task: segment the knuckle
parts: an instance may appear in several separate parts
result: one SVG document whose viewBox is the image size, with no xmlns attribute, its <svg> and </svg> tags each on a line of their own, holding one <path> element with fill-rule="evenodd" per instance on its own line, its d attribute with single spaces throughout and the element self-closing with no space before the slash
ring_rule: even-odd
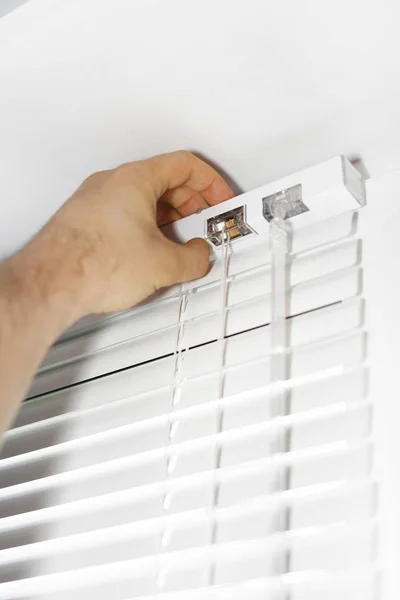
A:
<svg viewBox="0 0 400 600">
<path fill-rule="evenodd" d="M 131 186 L 133 185 L 144 192 L 147 192 L 146 183 L 151 180 L 151 174 L 150 165 L 145 161 L 139 161 L 137 162 L 124 164 L 118 167 L 114 171 L 113 182 L 122 186 Z"/>
<path fill-rule="evenodd" d="M 191 160 L 195 157 L 194 156 L 190 151 L 186 150 L 179 150 L 175 153 L 177 157 L 183 160 Z"/>
<path fill-rule="evenodd" d="M 124 163 L 119 166 L 115 168 L 115 174 L 121 177 L 127 177 L 132 178 L 132 174 L 134 176 L 138 173 L 140 173 L 143 168 L 143 161 L 135 161 L 137 162 Z"/>
<path fill-rule="evenodd" d="M 114 172 L 113 173 L 113 179 L 117 181 L 117 182 L 124 181 L 129 177 L 130 171 L 130 170 L 127 164 L 123 164 L 115 168 Z"/>
<path fill-rule="evenodd" d="M 103 177 L 105 172 L 103 171 L 99 171 L 91 174 L 84 180 L 82 185 L 90 185 L 98 183 Z"/>
</svg>

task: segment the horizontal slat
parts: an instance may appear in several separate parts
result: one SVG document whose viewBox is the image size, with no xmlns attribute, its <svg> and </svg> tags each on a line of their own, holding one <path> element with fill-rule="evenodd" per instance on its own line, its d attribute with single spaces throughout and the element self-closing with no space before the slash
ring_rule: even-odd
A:
<svg viewBox="0 0 400 600">
<path fill-rule="evenodd" d="M 98 407 L 84 411 L 70 412 L 58 417 L 53 417 L 15 428 L 6 433 L 0 460 L 8 457 L 81 437 L 123 425 L 127 423 L 166 414 L 171 410 L 171 387 L 166 387 L 149 394 L 138 395 L 128 400 L 118 401 L 103 405 L 98 395 Z M 328 336 L 336 335 L 358 327 L 362 322 L 362 304 L 358 299 L 347 303 L 343 303 L 294 318 L 288 322 L 288 334 L 294 345 L 317 340 L 321 333 Z M 42 401 L 53 409 L 52 403 L 57 402 L 57 398 L 45 397 Z M 198 393 L 199 401 L 204 404 L 209 401 L 206 392 L 202 397 Z M 265 334 L 267 348 L 271 342 L 268 329 Z M 65 399 L 66 409 L 69 403 Z M 70 397 L 75 392 L 70 390 Z M 182 388 L 186 385 L 182 382 Z"/>
<path fill-rule="evenodd" d="M 140 365 L 126 372 L 108 376 L 100 381 L 89 382 L 69 390 L 62 391 L 55 395 L 50 402 L 46 396 L 28 402 L 24 404 L 16 420 L 14 428 L 73 410 L 87 408 L 153 390 L 155 380 L 158 389 L 172 385 L 174 373 L 175 358 L 171 356 L 148 364 Z M 237 363 L 259 358 L 269 353 L 269 343 L 267 335 L 268 327 L 262 330 L 250 332 L 226 340 L 226 356 L 225 363 L 228 367 Z M 360 323 L 362 313 L 358 312 L 357 304 L 344 307 L 328 309 L 330 318 L 325 321 L 327 335 L 337 334 Z M 325 328 L 310 326 L 310 320 L 318 319 L 320 312 L 312 315 L 287 321 L 292 345 L 304 344 L 325 335 Z M 359 271 L 350 270 L 335 276 L 331 282 L 338 294 L 335 301 L 341 297 L 346 298 L 356 295 L 359 289 Z M 56 370 L 54 373 L 41 374 L 36 381 L 36 390 L 39 391 L 43 384 L 56 387 L 73 379 L 75 371 L 79 370 L 79 365 L 71 366 Z M 217 345 L 209 344 L 205 350 L 200 348 L 191 350 L 191 356 L 200 356 L 204 364 L 203 372 L 210 372 L 220 364 Z M 193 398 L 207 397 L 208 393 L 205 389 L 201 390 L 198 380 L 188 395 L 183 390 L 182 403 L 187 402 L 187 396 L 193 404 Z M 344 318 L 342 322 L 336 311 L 342 314 L 343 309 L 352 323 Z M 322 294 L 327 285 L 325 280 L 318 287 Z M 307 299 L 307 290 L 299 289 L 299 294 Z M 190 371 L 184 373 L 186 380 L 194 375 Z M 253 388 L 263 384 L 254 380 Z M 125 348 L 121 355 L 130 356 Z M 91 367 L 86 365 L 87 375 Z M 227 386 L 229 386 L 229 375 L 227 375 Z M 247 379 L 251 386 L 253 380 Z M 184 360 L 185 365 L 190 361 Z"/>
<path fill-rule="evenodd" d="M 176 346 L 178 300 L 169 299 L 165 305 L 172 310 L 169 323 L 167 309 L 163 329 L 136 336 L 134 331 L 152 323 L 151 312 L 147 316 L 142 311 L 131 317 L 131 321 L 117 322 L 113 327 L 79 338 L 62 342 L 51 350 L 44 367 L 63 365 L 56 370 L 58 385 L 60 386 L 153 359 L 173 352 Z M 288 271 L 295 274 L 289 277 L 291 287 L 288 293 L 288 315 L 296 314 L 341 300 L 358 292 L 359 280 L 353 281 L 358 291 L 344 292 L 337 279 L 343 279 L 342 270 L 357 264 L 359 259 L 359 247 L 357 239 L 321 252 L 316 256 L 307 256 L 294 260 Z M 241 313 L 228 320 L 226 334 L 230 335 L 268 322 L 270 310 L 270 282 L 268 272 L 257 275 L 230 282 L 228 295 L 233 295 L 233 302 L 229 314 L 234 314 L 236 304 L 240 303 L 237 309 Z M 190 294 L 187 315 L 193 320 L 189 321 L 188 338 L 183 344 L 194 346 L 215 339 L 215 321 L 219 322 L 219 286 Z M 42 371 L 30 391 L 31 396 L 51 389 L 50 383 L 54 368 L 49 373 Z M 259 307 L 255 313 L 252 300 L 258 297 Z M 88 357 L 83 366 L 79 364 L 84 357 Z M 155 306 L 156 313 L 161 315 L 159 306 Z M 159 318 L 156 314 L 155 321 L 157 325 Z M 135 317 L 139 324 L 135 326 Z"/>
<path fill-rule="evenodd" d="M 158 590 L 170 591 L 204 586 L 209 582 L 212 568 L 215 584 L 227 584 L 253 578 L 277 575 L 288 554 L 291 559 L 291 570 L 329 569 L 336 570 L 366 567 L 373 555 L 374 527 L 367 523 L 355 527 L 339 526 L 274 535 L 267 540 L 238 541 L 226 544 L 217 544 L 203 548 L 187 549 L 153 557 L 122 561 L 60 573 L 31 578 L 29 570 L 25 571 L 27 578 L 0 584 L 0 596 L 3 600 L 35 597 L 60 599 L 68 592 L 74 594 L 74 598 L 84 598 L 88 597 L 122 599 L 129 595 L 152 595 Z"/>
<path fill-rule="evenodd" d="M 329 445 L 288 453 L 246 462 L 243 473 L 239 465 L 221 469 L 216 475 L 206 471 L 179 472 L 178 477 L 165 479 L 166 461 L 145 462 L 140 469 L 131 458 L 107 463 L 103 469 L 83 469 L 26 483 L 1 490 L 0 499 L 0 517 L 4 518 L 81 500 L 88 500 L 98 496 L 97 501 L 108 510 L 109 503 L 123 503 L 127 492 L 139 515 L 143 514 L 138 507 L 143 499 L 147 504 L 149 493 L 154 499 L 154 511 L 159 509 L 166 493 L 168 493 L 168 510 L 175 512 L 182 505 L 189 508 L 204 506 L 212 501 L 211 486 L 215 476 L 222 478 L 219 490 L 219 504 L 229 503 L 240 498 L 269 493 L 281 489 L 284 482 L 284 477 L 290 477 L 291 487 L 301 487 L 328 481 L 362 476 L 370 470 L 370 446 L 357 442 L 347 450 L 343 439 L 338 448 Z M 205 484 L 203 496 L 198 490 Z M 151 502 L 146 505 L 145 514 Z M 26 517 L 21 516 L 23 524 Z M 189 495 L 184 491 L 188 489 Z"/>
<path fill-rule="evenodd" d="M 58 494 L 54 493 L 56 484 L 36 493 L 25 492 L 28 501 L 24 502 L 24 489 L 22 495 L 10 493 L 10 501 L 4 500 L 0 507 L 0 549 L 7 547 L 16 539 L 35 541 L 38 535 L 48 536 L 50 529 L 61 535 L 69 535 L 104 527 L 109 527 L 128 522 L 159 516 L 165 512 L 163 505 L 164 496 L 167 491 L 170 499 L 167 512 L 185 511 L 211 506 L 214 480 L 211 474 L 204 473 L 193 477 L 175 478 L 149 486 L 128 488 L 120 492 L 110 493 L 94 498 L 90 497 L 90 477 L 88 483 L 89 496 L 87 500 L 80 500 L 64 505 L 66 487 L 61 487 Z M 345 451 L 346 465 L 343 464 L 343 451 L 328 448 L 324 450 L 316 449 L 310 458 L 303 452 L 291 453 L 276 464 L 277 458 L 268 458 L 246 464 L 246 472 L 240 467 L 233 467 L 219 470 L 216 479 L 219 483 L 219 504 L 226 505 L 281 488 L 279 482 L 289 477 L 292 487 L 297 488 L 327 481 L 367 476 L 369 460 L 368 446 L 362 446 Z M 61 505 L 52 507 L 49 501 L 54 503 L 56 498 Z M 39 502 L 50 508 L 40 509 Z M 17 505 L 17 511 L 12 501 L 13 497 Z M 92 495 L 99 491 L 94 487 Z M 273 473 L 282 473 L 279 477 Z M 8 513 L 16 516 L 7 517 Z"/>
<path fill-rule="evenodd" d="M 326 590 L 315 579 L 317 570 L 328 572 L 368 568 L 374 557 L 375 486 L 371 480 L 370 407 L 366 399 L 364 311 L 361 298 L 360 242 L 355 239 L 325 244 L 355 234 L 355 218 L 349 216 L 294 235 L 287 275 L 288 379 L 282 396 L 282 383 L 272 384 L 270 322 L 271 287 L 268 240 L 260 238 L 237 253 L 234 247 L 229 260 L 222 399 L 219 395 L 222 344 L 214 342 L 221 328 L 220 260 L 216 261 L 206 279 L 183 286 L 188 292 L 177 381 L 174 380 L 181 299 L 173 289 L 138 309 L 88 325 L 87 335 L 80 336 L 79 324 L 52 349 L 30 393 L 38 394 L 108 373 L 105 377 L 37 398 L 26 404 L 5 440 L 0 468 L 0 598 L 54 600 L 75 598 L 117 599 L 166 597 L 169 592 L 195 594 L 210 590 L 236 590 L 261 581 L 269 587 L 268 597 L 275 600 L 318 600 Z M 360 600 L 364 581 L 354 578 L 352 600 Z M 172 391 L 178 385 L 180 402 L 172 407 Z M 130 367 L 126 372 L 109 373 Z"/>
<path fill-rule="evenodd" d="M 287 412 L 292 414 L 324 407 L 335 403 L 348 404 L 359 402 L 363 399 L 366 389 L 366 370 L 362 368 L 339 374 L 324 372 L 310 381 L 301 379 L 287 382 L 285 398 L 282 399 L 280 393 L 277 398 L 273 386 L 256 390 L 229 397 L 220 401 L 215 400 L 203 405 L 190 407 L 175 411 L 173 420 L 188 419 L 192 414 L 195 419 L 205 411 L 212 410 L 220 405 L 223 412 L 223 429 L 227 430 L 237 427 L 250 425 Z M 60 417 L 56 417 L 14 430 L 15 435 L 7 437 L 2 455 L 3 459 L 97 433 L 130 423 L 142 423 L 163 416 L 170 405 L 168 395 L 165 402 L 151 403 L 151 399 L 146 394 L 129 402 L 125 401 L 86 411 L 68 414 Z M 154 414 L 157 407 L 159 412 Z"/>
<path fill-rule="evenodd" d="M 224 372 L 224 395 L 228 396 L 262 387 L 271 383 L 270 362 L 269 358 L 256 358 L 263 343 L 265 334 L 263 329 L 258 329 L 227 340 L 225 355 L 227 366 Z M 364 359 L 366 339 L 363 332 L 297 348 L 288 357 L 290 368 L 289 376 L 294 378 L 309 375 L 319 370 L 330 369 L 335 367 L 346 368 L 358 365 Z M 184 361 L 182 368 L 182 378 L 187 378 L 181 392 L 180 406 L 189 406 L 199 402 L 199 393 L 202 397 L 206 394 L 210 401 L 218 397 L 218 389 L 219 377 L 218 373 L 210 373 L 205 371 L 209 364 L 218 365 L 219 357 L 219 350 L 216 344 L 192 350 Z M 235 364 L 236 356 L 248 361 L 243 364 Z"/>
<path fill-rule="evenodd" d="M 164 355 L 173 350 L 176 344 L 176 325 L 178 318 L 179 298 L 172 298 L 149 306 L 147 310 L 140 310 L 115 321 L 112 326 L 80 338 L 59 342 L 50 350 L 41 367 L 43 369 L 88 356 L 93 353 L 124 342 L 143 341 L 139 339 L 145 337 L 152 348 L 143 355 L 136 346 L 137 362 Z M 287 268 L 287 286 L 291 287 L 329 274 L 356 265 L 358 261 L 359 243 L 356 239 L 349 242 L 321 250 L 317 253 L 294 256 Z M 258 271 L 234 277 L 228 284 L 227 305 L 231 307 L 259 298 L 261 316 L 254 318 L 253 308 L 249 308 L 248 318 L 253 316 L 253 321 L 243 321 L 242 329 L 227 324 L 227 334 L 243 330 L 269 321 L 271 280 L 269 267 L 259 267 Z M 204 324 L 210 319 L 206 316 L 215 312 L 214 319 L 220 319 L 219 311 L 220 301 L 220 284 L 212 286 L 200 287 L 193 293 L 188 296 L 188 305 L 185 314 L 190 321 L 190 336 L 185 345 L 195 345 L 215 338 L 215 325 L 212 321 L 208 329 L 204 331 Z M 294 289 L 292 290 L 290 300 L 290 313 L 303 312 L 298 306 L 299 300 Z M 307 301 L 314 308 L 331 302 L 315 298 Z"/>
<path fill-rule="evenodd" d="M 291 254 L 297 254 L 317 248 L 339 240 L 344 240 L 354 235 L 356 231 L 357 213 L 346 213 L 321 222 L 317 226 L 309 226 L 293 232 L 291 240 Z M 270 250 L 269 241 L 260 238 L 258 244 L 245 249 L 241 247 L 239 252 L 232 245 L 231 254 L 228 266 L 228 276 L 232 277 L 251 269 L 264 266 L 270 259 Z M 156 310 L 156 304 L 160 300 L 151 298 L 145 305 L 117 315 L 98 316 L 92 315 L 81 320 L 63 335 L 61 339 L 65 340 L 80 335 L 111 326 L 111 322 L 116 324 L 120 320 L 130 319 L 133 314 Z M 221 279 L 220 261 L 217 260 L 208 273 L 202 280 L 203 285 L 213 284 Z M 167 291 L 167 298 L 179 294 L 179 287 L 174 287 Z M 164 296 L 166 292 L 156 294 L 160 299 Z M 185 290 L 189 286 L 184 286 Z"/>
<path fill-rule="evenodd" d="M 151 360 L 154 354 L 154 344 L 158 345 L 162 354 L 173 350 L 176 346 L 176 329 L 171 339 L 172 346 L 168 346 L 166 341 L 159 344 L 159 340 L 153 340 L 148 336 L 120 345 L 99 353 L 92 355 L 83 362 L 79 361 L 38 375 L 32 388 L 32 393 L 40 393 L 85 379 L 90 378 Z M 319 279 L 309 284 L 300 285 L 293 289 L 290 314 L 296 314 L 316 309 L 320 306 L 327 305 L 358 294 L 360 287 L 360 271 L 355 269 Z M 249 322 L 244 329 L 257 326 L 257 324 L 252 317 L 252 307 L 250 304 L 246 313 Z M 259 343 L 252 351 L 252 356 L 261 354 L 266 346 L 264 338 Z M 200 327 L 199 331 L 198 343 L 204 343 Z M 168 382 L 172 381 L 173 371 L 168 371 Z M 264 313 L 261 309 L 262 319 L 258 325 L 262 325 L 265 321 Z M 235 360 L 246 360 L 246 353 L 240 352 L 243 356 Z M 227 349 L 228 355 L 230 346 L 235 347 L 228 339 Z M 226 360 L 226 364 L 231 364 L 232 359 L 229 355 Z M 245 345 L 245 338 L 241 338 L 240 345 Z M 172 357 L 169 364 L 174 365 Z M 237 333 L 234 329 L 230 333 Z M 196 353 L 191 352 L 191 357 Z M 136 379 L 138 375 L 136 371 Z"/>
<path fill-rule="evenodd" d="M 147 461 L 137 466 L 139 479 L 144 476 L 141 470 L 145 469 L 147 478 L 151 472 L 163 473 L 165 469 L 165 454 L 161 448 L 168 440 L 168 420 L 164 419 L 164 426 L 149 429 L 150 439 L 147 435 L 141 440 L 131 435 L 137 425 L 128 426 L 114 430 L 112 436 L 115 441 L 111 444 L 110 432 L 103 434 L 96 434 L 82 443 L 73 442 L 70 454 L 67 442 L 65 450 L 61 445 L 57 450 L 58 456 L 46 455 L 47 451 L 36 451 L 24 457 L 24 455 L 2 460 L 0 464 L 3 486 L 4 487 L 51 476 L 64 471 L 79 469 L 105 461 L 109 462 L 140 452 L 130 458 L 135 459 L 143 452 L 147 452 L 146 456 L 154 466 L 151 470 Z M 361 333 L 300 349 L 292 355 L 292 371 L 294 376 L 306 375 L 310 365 L 324 369 L 339 365 L 351 366 L 353 362 L 358 363 L 362 359 L 365 339 Z M 213 451 L 210 445 L 209 453 L 200 454 L 202 469 L 213 468 Z M 256 451 L 265 452 L 267 447 L 254 446 L 249 442 L 249 447 L 253 447 Z M 268 371 L 268 362 L 261 364 L 263 377 Z M 192 468 L 190 462 L 195 457 L 188 453 L 189 465 L 185 468 Z M 159 446 L 161 450 L 151 450 L 153 443 Z M 183 455 L 178 464 L 186 464 Z M 189 441 L 184 445 L 189 447 L 195 442 Z M 161 461 L 156 457 L 160 454 L 164 457 Z M 269 443 L 274 443 L 274 438 L 270 437 Z M 206 435 L 214 436 L 209 430 Z M 231 434 L 223 432 L 222 437 Z M 242 451 L 247 453 L 244 445 Z M 293 415 L 286 418 L 293 419 Z"/>
<path fill-rule="evenodd" d="M 328 492 L 310 493 L 281 495 L 280 499 L 271 502 L 271 497 L 262 497 L 240 505 L 205 511 L 195 511 L 132 523 L 117 527 L 101 529 L 88 533 L 21 545 L 0 552 L 0 578 L 2 582 L 14 580 L 16 573 L 22 576 L 26 569 L 34 569 L 36 576 L 135 558 L 209 545 L 214 534 L 217 545 L 249 539 L 265 538 L 283 530 L 289 531 L 311 527 L 325 527 L 344 522 L 351 524 L 374 517 L 374 487 L 369 483 L 357 486 L 343 486 Z"/>
<path fill-rule="evenodd" d="M 177 468 L 178 472 L 189 456 L 191 461 L 200 452 L 199 460 L 202 466 L 199 470 L 213 468 L 213 448 L 216 443 L 221 444 L 221 461 L 240 460 L 252 460 L 247 457 L 249 452 L 256 454 L 255 458 L 261 457 L 263 453 L 270 454 L 277 451 L 277 438 L 280 434 L 280 430 L 290 428 L 291 444 L 294 449 L 307 445 L 328 443 L 345 433 L 349 437 L 359 435 L 359 427 L 367 435 L 368 406 L 363 404 L 352 408 L 340 407 L 333 412 L 325 408 L 320 416 L 319 410 L 316 418 L 305 414 L 280 416 L 266 421 L 245 427 L 234 423 L 238 429 L 229 430 L 224 427 L 222 432 L 218 433 L 219 412 L 215 404 L 182 416 L 171 422 L 167 416 L 122 427 L 102 433 L 2 460 L 0 464 L 0 475 L 3 488 L 52 475 L 108 462 L 129 456 L 145 461 L 158 461 L 165 458 L 164 447 L 168 445 L 168 452 L 170 456 L 178 455 Z M 340 432 L 336 431 L 336 421 L 347 427 Z M 353 422 L 353 416 L 356 412 L 360 420 Z M 171 428 L 177 432 L 172 439 Z M 319 423 L 315 429 L 314 422 Z M 326 422 L 326 427 L 321 426 Z"/>
<path fill-rule="evenodd" d="M 96 499 L 93 503 L 84 502 L 69 504 L 64 508 L 40 510 L 0 520 L 0 550 L 60 537 L 69 536 L 134 522 L 158 519 L 163 516 L 171 514 L 170 509 L 163 505 L 163 492 L 159 490 L 140 495 L 128 493 L 123 495 L 114 494 L 102 499 Z M 372 488 L 368 482 L 354 486 L 335 484 L 314 485 L 282 492 L 262 499 L 261 503 L 267 510 L 286 507 L 292 511 L 290 522 L 294 528 L 306 526 L 307 515 L 314 514 L 307 511 L 309 501 L 326 504 L 330 512 L 324 518 L 335 520 L 335 507 L 348 510 L 340 504 L 329 505 L 332 497 L 345 498 L 349 495 L 358 494 L 360 489 Z M 200 484 L 186 485 L 180 491 L 182 497 L 176 506 L 178 515 L 184 513 L 195 519 L 199 516 L 206 517 L 211 507 L 212 489 L 216 482 L 210 479 Z M 217 480 L 222 496 L 221 506 L 228 506 L 232 508 L 232 502 L 237 502 L 237 493 L 230 494 L 225 482 L 226 473 L 222 469 Z M 191 508 L 191 496 L 197 492 L 197 508 Z M 243 509 L 249 498 L 242 498 L 241 505 Z M 361 514 L 361 503 L 357 508 L 357 514 Z M 257 472 L 261 472 L 262 468 L 258 465 Z M 240 471 L 235 478 L 240 480 Z M 250 496 L 250 507 L 254 501 Z M 114 509 L 111 503 L 115 500 Z M 240 481 L 235 481 L 238 486 Z"/>
<path fill-rule="evenodd" d="M 328 600 L 376 600 L 376 591 L 379 578 L 377 573 L 372 569 L 359 570 L 354 569 L 343 574 L 320 571 L 314 571 L 284 574 L 276 577 L 254 579 L 233 585 L 225 585 L 211 586 L 197 589 L 162 593 L 152 596 L 141 597 L 134 600 L 188 600 L 228 600 L 242 600 L 247 597 L 253 600 L 288 600 Z"/>
</svg>

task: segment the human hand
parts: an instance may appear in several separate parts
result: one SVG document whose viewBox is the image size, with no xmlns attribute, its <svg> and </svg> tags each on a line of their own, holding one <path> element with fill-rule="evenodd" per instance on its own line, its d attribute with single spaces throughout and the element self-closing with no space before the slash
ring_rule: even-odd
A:
<svg viewBox="0 0 400 600">
<path fill-rule="evenodd" d="M 181 151 L 127 164 L 111 170 L 93 174 L 84 182 L 37 236 L 37 245 L 45 245 L 48 268 L 54 271 L 54 284 L 58 280 L 62 290 L 70 291 L 77 310 L 74 319 L 89 313 L 97 313 L 123 310 L 133 306 L 161 287 L 198 278 L 206 274 L 209 263 L 209 253 L 206 241 L 197 238 L 184 245 L 173 243 L 161 233 L 159 226 L 195 212 L 201 208 L 221 202 L 233 196 L 231 189 L 214 169 L 190 153 Z"/>
<path fill-rule="evenodd" d="M 207 242 L 195 239 L 184 245 L 175 244 L 164 237 L 159 228 L 162 224 L 193 213 L 200 208 L 220 202 L 232 196 L 230 188 L 213 169 L 188 152 L 176 152 L 128 164 L 90 176 L 33 239 L 23 248 L 0 265 L 0 432 L 12 422 L 19 402 L 28 389 L 31 378 L 51 344 L 76 320 L 89 313 L 120 311 L 136 304 L 161 287 L 197 278 L 205 274 L 209 263 Z"/>
</svg>

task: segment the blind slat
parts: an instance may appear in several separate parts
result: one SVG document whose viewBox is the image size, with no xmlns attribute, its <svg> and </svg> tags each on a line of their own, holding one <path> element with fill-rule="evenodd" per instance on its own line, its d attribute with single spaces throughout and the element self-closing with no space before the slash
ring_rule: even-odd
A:
<svg viewBox="0 0 400 600">
<path fill-rule="evenodd" d="M 177 299 L 170 299 L 159 304 L 151 305 L 146 310 L 110 324 L 108 328 L 74 339 L 60 342 L 51 349 L 43 363 L 42 369 L 90 355 L 91 353 L 106 349 L 110 346 L 136 342 L 150 345 L 147 351 L 143 350 L 136 358 L 137 362 L 153 358 L 156 350 L 160 355 L 173 351 L 176 340 L 175 328 L 177 323 L 179 303 Z M 356 265 L 358 261 L 359 247 L 358 240 L 321 250 L 317 253 L 303 257 L 294 257 L 292 262 L 287 268 L 288 286 L 292 287 Z M 248 310 L 247 316 L 254 319 L 243 323 L 242 330 L 268 322 L 270 309 L 269 310 L 270 270 L 265 268 L 251 276 L 244 276 L 240 279 L 235 278 L 230 282 L 227 298 L 227 306 L 232 307 L 228 314 L 235 312 L 233 306 L 251 301 L 252 305 Z M 198 290 L 189 296 L 188 305 L 186 313 L 192 329 L 189 345 L 195 345 L 215 337 L 215 324 L 211 322 L 208 330 L 204 331 L 205 323 L 211 319 L 219 320 L 219 285 Z M 312 283 L 309 289 L 299 291 L 295 288 L 291 290 L 289 314 L 294 314 L 336 301 L 338 292 L 335 285 L 324 280 L 318 289 Z M 254 316 L 254 299 L 258 299 L 260 316 Z M 228 323 L 227 335 L 241 330 Z M 198 324 L 197 319 L 202 319 Z M 243 313 L 239 318 L 243 319 Z"/>
<path fill-rule="evenodd" d="M 165 591 L 206 585 L 209 577 L 211 559 L 216 566 L 216 584 L 223 584 L 276 574 L 277 561 L 290 550 L 293 558 L 293 571 L 307 570 L 314 568 L 324 570 L 334 563 L 334 570 L 360 568 L 368 564 L 373 547 L 374 527 L 368 522 L 351 527 L 345 525 L 315 530 L 303 530 L 272 535 L 268 539 L 237 541 L 226 544 L 220 544 L 159 555 L 112 563 L 54 574 L 40 575 L 31 579 L 28 573 L 23 573 L 24 579 L 16 580 L 2 584 L 2 597 L 16 599 L 26 597 L 27 595 L 45 597 L 46 592 L 54 594 L 54 598 L 58 598 L 57 592 L 73 591 L 77 598 L 99 593 L 101 599 L 112 591 L 106 587 L 111 574 L 121 581 L 130 578 L 131 594 L 155 593 L 160 572 L 165 575 L 162 587 Z M 112 597 L 125 597 L 117 595 L 114 581 Z"/>
<path fill-rule="evenodd" d="M 368 404 L 362 403 L 332 411 L 327 407 L 315 417 L 302 414 L 283 416 L 255 424 L 217 432 L 218 412 L 214 406 L 204 411 L 201 419 L 198 414 L 178 420 L 178 435 L 168 447 L 168 456 L 176 458 L 176 473 L 186 472 L 186 462 L 192 462 L 192 470 L 206 470 L 208 462 L 212 464 L 214 448 L 217 443 L 221 446 L 221 462 L 246 461 L 276 452 L 279 444 L 276 439 L 290 428 L 290 447 L 295 450 L 308 445 L 319 445 L 324 442 L 367 435 L 370 411 Z M 143 464 L 167 460 L 164 448 L 167 444 L 170 420 L 166 417 L 154 421 L 145 428 L 140 424 L 129 425 L 110 432 L 96 434 L 91 438 L 68 442 L 56 446 L 3 460 L 0 465 L 0 471 L 3 487 L 0 494 L 5 488 L 45 477 L 107 463 L 129 456 L 135 461 L 135 468 L 140 470 Z"/>
<path fill-rule="evenodd" d="M 167 413 L 170 406 L 170 389 L 152 395 L 148 394 L 108 404 L 84 411 L 76 411 L 11 430 L 6 436 L 2 455 L 3 459 L 59 444 L 123 426 L 128 422 L 141 424 L 158 418 Z M 289 405 L 291 414 L 338 403 L 354 403 L 363 399 L 366 389 L 366 368 L 357 368 L 340 374 L 323 371 L 320 375 L 313 377 L 311 381 L 301 378 L 291 380 L 287 385 L 286 401 Z M 269 386 L 225 398 L 221 400 L 209 400 L 202 404 L 185 407 L 175 413 L 175 419 L 179 419 L 180 415 L 188 417 L 201 413 L 220 402 L 224 413 L 223 428 L 227 429 L 247 425 L 268 419 L 281 413 L 284 407 L 277 405 L 274 399 L 274 388 Z"/>
<path fill-rule="evenodd" d="M 355 600 L 365 590 L 364 581 L 375 581 L 374 558 L 376 484 L 372 471 L 371 401 L 368 394 L 368 368 L 365 363 L 367 338 L 362 293 L 362 243 L 357 236 L 357 217 L 349 213 L 308 228 L 297 228 L 289 238 L 289 250 L 270 245 L 268 226 L 262 219 L 258 234 L 231 245 L 224 268 L 220 252 L 214 249 L 211 270 L 203 280 L 162 291 L 138 308 L 111 317 L 89 318 L 76 325 L 55 344 L 42 364 L 29 395 L 37 397 L 25 404 L 5 440 L 0 466 L 0 598 L 39 600 L 95 599 L 230 597 L 257 597 L 260 590 L 275 600 L 313 600 L 334 590 L 351 589 Z M 286 316 L 285 338 L 276 349 L 271 338 L 272 303 L 276 302 L 276 287 L 271 279 L 271 261 L 280 272 L 280 314 Z M 273 366 L 279 350 L 285 381 L 279 381 Z M 345 198 L 354 205 L 345 185 L 339 203 Z"/>
<path fill-rule="evenodd" d="M 132 459 L 108 463 L 108 468 L 102 471 L 86 469 L 14 486 L 1 490 L 0 503 L 0 518 L 38 511 L 49 507 L 93 499 L 102 504 L 116 501 L 116 497 L 122 500 L 130 489 L 127 498 L 146 499 L 154 493 L 161 501 L 165 492 L 170 492 L 168 510 L 174 511 L 179 503 L 181 489 L 185 498 L 192 498 L 189 503 L 192 507 L 198 506 L 198 502 L 204 502 L 204 497 L 200 497 L 198 491 L 204 483 L 206 487 L 214 480 L 209 472 L 193 473 L 165 481 L 165 461 L 161 465 L 145 464 L 142 471 L 132 468 Z M 249 496 L 266 494 L 280 489 L 278 482 L 282 473 L 288 471 L 292 488 L 350 478 L 365 477 L 371 469 L 371 451 L 369 443 L 356 442 L 352 444 L 343 440 L 341 442 L 298 451 L 293 451 L 278 455 L 220 469 L 215 476 L 220 483 L 219 502 L 223 504 L 233 497 L 238 501 Z M 196 490 L 187 497 L 185 490 Z"/>
</svg>

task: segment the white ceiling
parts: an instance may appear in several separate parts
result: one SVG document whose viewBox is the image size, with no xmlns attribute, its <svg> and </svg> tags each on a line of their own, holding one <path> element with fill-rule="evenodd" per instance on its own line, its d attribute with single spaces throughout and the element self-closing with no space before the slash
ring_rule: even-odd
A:
<svg viewBox="0 0 400 600">
<path fill-rule="evenodd" d="M 240 189 L 248 189 L 339 153 L 362 158 L 369 173 L 377 174 L 400 166 L 400 45 L 398 30 L 400 6 L 398 0 L 106 0 L 32 0 L 0 19 L 0 256 L 4 256 L 27 240 L 90 172 L 130 160 L 181 148 L 196 150 L 226 171 Z"/>
</svg>

